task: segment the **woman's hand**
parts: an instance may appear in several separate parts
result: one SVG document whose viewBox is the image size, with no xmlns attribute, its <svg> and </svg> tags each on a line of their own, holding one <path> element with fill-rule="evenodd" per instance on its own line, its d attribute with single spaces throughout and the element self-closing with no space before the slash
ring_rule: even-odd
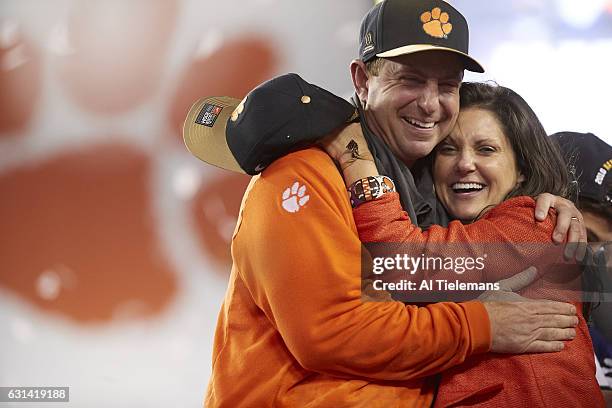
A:
<svg viewBox="0 0 612 408">
<path fill-rule="evenodd" d="M 570 260 L 575 259 L 580 262 L 584 259 L 586 253 L 587 237 L 585 224 L 583 216 L 570 200 L 547 193 L 542 193 L 536 197 L 536 205 L 535 218 L 539 221 L 544 221 L 548 214 L 549 208 L 554 208 L 557 212 L 557 220 L 555 229 L 552 238 L 555 243 L 563 243 L 567 237 L 564 254 L 565 260 Z"/>
<path fill-rule="evenodd" d="M 346 185 L 349 186 L 359 179 L 366 177 L 379 175 L 373 156 L 368 147 L 360 125 L 359 123 L 351 123 L 337 132 L 330 135 L 321 140 L 319 144 L 335 162 L 339 165 L 342 170 Z"/>
</svg>

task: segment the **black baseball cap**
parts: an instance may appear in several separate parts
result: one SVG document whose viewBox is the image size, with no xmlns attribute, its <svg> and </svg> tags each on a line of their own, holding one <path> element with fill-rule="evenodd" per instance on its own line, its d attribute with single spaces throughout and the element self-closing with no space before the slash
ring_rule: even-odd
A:
<svg viewBox="0 0 612 408">
<path fill-rule="evenodd" d="M 200 99 L 190 109 L 183 127 L 183 137 L 188 150 L 198 158 L 208 163 L 224 169 L 253 175 L 259 173 L 274 160 L 288 153 L 311 145 L 323 135 L 329 134 L 340 126 L 357 118 L 356 108 L 347 101 L 315 85 L 310 84 L 293 72 L 275 78 L 263 83 L 249 93 L 243 100 L 227 97 L 211 97 Z"/>
<path fill-rule="evenodd" d="M 435 50 L 452 52 L 461 56 L 464 62 L 464 68 L 470 71 L 482 73 L 484 69 L 480 63 L 468 55 L 469 37 L 468 24 L 463 15 L 447 2 L 440 0 L 385 0 L 374 6 L 363 19 L 360 32 L 359 56 L 362 61 L 367 62 L 375 57 L 389 58 L 418 52 Z"/>
<path fill-rule="evenodd" d="M 579 185 L 579 196 L 587 198 L 599 203 L 607 203 L 612 205 L 612 147 L 592 133 L 561 132 L 550 135 L 559 145 L 568 165 L 574 167 Z"/>
</svg>

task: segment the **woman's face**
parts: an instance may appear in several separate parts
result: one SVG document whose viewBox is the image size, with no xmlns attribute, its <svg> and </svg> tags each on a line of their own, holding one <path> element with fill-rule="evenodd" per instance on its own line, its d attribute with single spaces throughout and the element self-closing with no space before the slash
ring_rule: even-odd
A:
<svg viewBox="0 0 612 408">
<path fill-rule="evenodd" d="M 437 195 L 451 216 L 465 222 L 473 221 L 486 207 L 498 205 L 516 185 L 524 180 L 518 169 L 514 152 L 495 115 L 488 110 L 477 108 L 468 108 L 461 110 L 455 126 L 448 137 L 436 148 L 434 167 L 434 182 Z"/>
</svg>

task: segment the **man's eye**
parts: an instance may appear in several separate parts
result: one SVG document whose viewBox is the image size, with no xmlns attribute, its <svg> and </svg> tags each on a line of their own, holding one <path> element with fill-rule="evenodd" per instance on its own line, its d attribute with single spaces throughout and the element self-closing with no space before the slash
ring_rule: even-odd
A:
<svg viewBox="0 0 612 408">
<path fill-rule="evenodd" d="M 402 77 L 399 79 L 405 82 L 414 83 L 419 83 L 424 82 L 420 79 L 415 77 Z"/>
</svg>

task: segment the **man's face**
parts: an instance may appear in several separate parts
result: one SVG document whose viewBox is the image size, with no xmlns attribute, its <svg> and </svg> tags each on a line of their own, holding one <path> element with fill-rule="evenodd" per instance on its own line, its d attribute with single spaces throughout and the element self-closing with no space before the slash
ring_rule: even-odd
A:
<svg viewBox="0 0 612 408">
<path fill-rule="evenodd" d="M 398 57 L 386 60 L 376 76 L 370 75 L 367 80 L 367 90 L 361 96 L 368 124 L 373 131 L 384 140 L 396 156 L 410 166 L 415 161 L 429 154 L 437 144 L 447 136 L 453 127 L 459 112 L 459 89 L 463 74 L 463 65 L 459 56 L 444 51 L 428 51 Z"/>
</svg>

